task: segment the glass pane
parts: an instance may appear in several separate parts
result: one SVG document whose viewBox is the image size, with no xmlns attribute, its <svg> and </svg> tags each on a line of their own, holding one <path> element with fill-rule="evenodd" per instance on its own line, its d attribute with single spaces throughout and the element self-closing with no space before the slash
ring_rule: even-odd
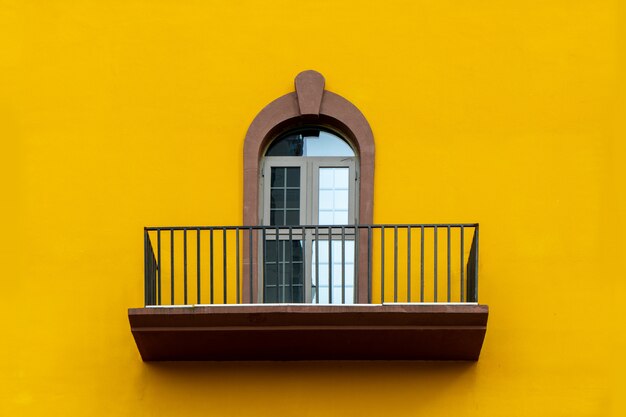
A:
<svg viewBox="0 0 626 417">
<path fill-rule="evenodd" d="M 266 156 L 302 156 L 304 147 L 304 137 L 298 133 L 293 134 L 288 134 L 276 140 L 271 144 L 266 153 Z"/>
<path fill-rule="evenodd" d="M 340 210 L 348 210 L 349 206 L 349 194 L 348 190 L 338 190 L 334 192 L 334 208 Z"/>
<path fill-rule="evenodd" d="M 319 297 L 320 303 L 327 303 L 329 298 L 328 292 L 328 287 L 319 287 L 321 288 L 317 288 L 317 296 L 316 298 L 315 296 L 313 302 L 315 303 L 317 302 L 317 298 L 318 296 Z"/>
<path fill-rule="evenodd" d="M 285 224 L 284 219 L 284 210 L 280 209 L 276 210 L 270 210 L 270 225 L 275 226 L 281 226 Z"/>
<path fill-rule="evenodd" d="M 273 226 L 296 225 L 300 225 L 300 187 L 300 167 L 272 167 L 271 172 L 270 207 L 270 218 L 269 224 Z M 290 209 L 287 211 L 283 210 L 286 207 Z"/>
<path fill-rule="evenodd" d="M 348 186 L 349 168 L 319 168 L 319 192 L 318 218 L 319 224 L 326 225 L 343 225 L 348 224 L 349 193 L 347 187 Z"/>
<path fill-rule="evenodd" d="M 275 241 L 270 240 L 266 240 L 266 264 L 275 263 L 276 263 L 277 255 L 277 250 L 276 246 Z"/>
<path fill-rule="evenodd" d="M 288 167 L 290 168 L 286 168 L 287 174 L 287 187 L 300 187 L 300 168 L 298 167 Z"/>
<path fill-rule="evenodd" d="M 303 258 L 303 254 L 302 245 L 301 241 L 297 240 L 295 240 L 291 242 L 293 247 L 292 250 L 292 257 L 294 262 L 302 262 Z"/>
<path fill-rule="evenodd" d="M 278 188 L 280 189 L 273 189 L 271 190 L 270 201 L 270 208 L 284 208 L 285 204 L 284 200 L 285 200 L 284 192 L 282 188 Z"/>
<path fill-rule="evenodd" d="M 355 242 L 351 240 L 345 240 L 343 247 L 343 251 L 345 251 L 345 263 L 342 258 L 342 245 L 341 240 L 332 240 L 332 275 L 329 274 L 328 257 L 329 241 L 320 240 L 318 244 L 320 253 L 318 266 L 319 276 L 316 289 L 313 292 L 313 302 L 339 304 L 343 303 L 348 304 L 354 303 L 354 289 L 355 281 L 354 258 Z M 315 241 L 313 245 L 312 270 L 312 280 L 314 286 L 316 283 L 316 268 Z M 332 301 L 330 297 L 330 286 L 332 280 Z M 342 292 L 344 297 L 342 302 Z"/>
<path fill-rule="evenodd" d="M 334 214 L 333 219 L 333 223 L 331 224 L 338 225 L 345 225 L 349 223 L 348 220 L 348 212 L 346 211 L 335 211 Z"/>
<path fill-rule="evenodd" d="M 299 210 L 295 209 L 296 210 L 290 209 L 286 211 L 285 225 L 299 225 L 300 223 L 300 214 Z"/>
<path fill-rule="evenodd" d="M 328 131 L 318 128 L 313 127 L 290 132 L 276 139 L 269 147 L 265 155 L 270 156 L 340 156 L 347 157 L 356 156 L 350 145 L 343 139 L 337 135 Z"/>
<path fill-rule="evenodd" d="M 292 267 L 293 269 L 293 284 L 298 285 L 302 285 L 303 281 L 302 264 L 300 263 L 296 263 L 294 262 Z M 288 273 L 291 273 L 290 269 L 292 268 L 290 266 L 288 269 Z"/>
<path fill-rule="evenodd" d="M 334 219 L 333 212 L 331 211 L 324 211 L 320 210 L 319 213 L 319 217 L 318 221 L 320 225 L 333 225 L 334 223 Z"/>
<path fill-rule="evenodd" d="M 276 293 L 276 289 L 275 286 L 266 286 L 266 288 L 264 300 L 265 303 L 277 303 L 278 301 L 278 297 Z"/>
<path fill-rule="evenodd" d="M 285 168 L 281 167 L 272 167 L 271 170 L 271 187 L 283 187 L 285 184 L 284 176 Z"/>
<path fill-rule="evenodd" d="M 348 189 L 349 185 L 349 168 L 334 168 L 334 189 Z"/>
<path fill-rule="evenodd" d="M 303 286 L 299 285 L 301 286 L 294 286 L 293 291 L 293 300 L 290 302 L 304 302 Z"/>
<path fill-rule="evenodd" d="M 265 263 L 265 278 L 264 297 L 265 302 L 304 302 L 303 284 L 304 280 L 303 267 L 303 246 L 301 240 L 266 240 L 266 254 L 278 250 L 278 256 L 277 263 Z"/>
<path fill-rule="evenodd" d="M 334 205 L 333 204 L 334 195 L 332 190 L 320 190 L 319 195 L 319 209 L 322 210 L 332 210 Z"/>
<path fill-rule="evenodd" d="M 289 208 L 299 208 L 300 202 L 300 190 L 298 189 L 287 189 L 286 192 L 286 207 Z"/>
<path fill-rule="evenodd" d="M 317 136 L 313 135 L 305 136 L 305 156 L 355 156 L 354 152 L 347 142 L 338 136 L 332 133 L 326 131 L 320 130 Z"/>
<path fill-rule="evenodd" d="M 320 240 L 318 244 L 319 246 L 319 255 L 320 261 L 321 263 L 326 262 L 327 262 L 328 258 L 328 241 L 326 241 Z"/>
<path fill-rule="evenodd" d="M 332 172 L 332 168 L 321 168 L 319 174 L 319 188 L 322 189 L 333 189 L 334 179 L 334 173 Z"/>
<path fill-rule="evenodd" d="M 266 264 L 265 269 L 265 281 L 266 285 L 276 285 L 277 279 L 277 265 L 275 264 Z M 272 245 L 267 245 L 270 246 Z"/>
</svg>

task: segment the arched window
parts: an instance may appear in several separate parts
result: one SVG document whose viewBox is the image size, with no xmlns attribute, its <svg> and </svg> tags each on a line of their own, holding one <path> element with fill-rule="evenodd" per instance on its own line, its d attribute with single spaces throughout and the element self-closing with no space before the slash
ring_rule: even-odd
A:
<svg viewBox="0 0 626 417">
<path fill-rule="evenodd" d="M 297 76 L 295 81 L 296 91 L 281 97 L 271 103 L 259 113 L 249 128 L 244 145 L 244 225 L 287 226 L 321 225 L 332 226 L 372 223 L 373 193 L 374 146 L 372 133 L 368 123 L 357 108 L 345 99 L 324 89 L 324 78 L 318 72 L 306 71 Z M 348 269 L 347 294 L 348 302 L 365 302 L 367 294 L 367 282 L 355 276 L 354 268 L 366 260 L 366 253 L 356 253 L 355 239 L 345 239 L 342 249 L 345 259 L 326 257 L 326 253 L 335 251 L 337 243 L 328 237 L 298 228 L 292 231 L 292 238 L 286 239 L 283 231 L 267 232 L 261 244 L 254 242 L 254 252 L 264 251 L 261 279 L 255 281 L 253 292 L 243 295 L 247 301 L 282 302 L 329 302 L 333 300 L 326 275 L 331 274 L 336 262 L 342 262 Z M 313 279 L 312 268 L 318 272 Z"/>
<path fill-rule="evenodd" d="M 270 143 L 262 162 L 261 189 L 262 224 L 266 226 L 289 226 L 318 225 L 321 229 L 292 228 L 289 236 L 282 232 L 270 229 L 265 233 L 263 273 L 261 296 L 265 302 L 355 303 L 355 229 L 344 229 L 343 240 L 331 239 L 328 226 L 345 226 L 357 224 L 356 196 L 358 187 L 355 152 L 345 139 L 325 128 L 311 126 L 288 131 Z M 331 269 L 342 270 L 342 280 L 330 280 Z"/>
</svg>

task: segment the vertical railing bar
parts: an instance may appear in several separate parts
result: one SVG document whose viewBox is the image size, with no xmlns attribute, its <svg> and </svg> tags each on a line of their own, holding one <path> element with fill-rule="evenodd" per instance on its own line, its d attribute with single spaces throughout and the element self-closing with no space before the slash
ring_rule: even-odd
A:
<svg viewBox="0 0 626 417">
<path fill-rule="evenodd" d="M 480 225 L 476 224 L 475 229 L 475 252 L 474 263 L 475 261 L 474 269 L 475 267 L 474 276 L 474 293 L 473 302 L 478 302 L 478 277 L 479 255 L 479 226 Z"/>
<path fill-rule="evenodd" d="M 328 241 L 329 243 L 328 247 L 329 249 L 328 254 L 328 258 L 329 284 L 329 304 L 332 304 L 333 284 L 333 276 L 332 253 L 332 229 L 330 226 L 328 229 Z"/>
<path fill-rule="evenodd" d="M 293 243 L 292 226 L 289 226 L 289 251 L 290 255 L 289 259 L 290 265 L 290 302 L 294 302 L 294 290 L 293 288 L 294 284 L 293 267 L 293 256 L 294 258 L 293 249 Z"/>
<path fill-rule="evenodd" d="M 385 271 L 385 228 L 384 224 L 381 228 L 381 303 L 385 303 L 385 277 L 384 279 Z"/>
<path fill-rule="evenodd" d="M 214 227 L 209 228 L 210 234 L 210 303 L 214 305 L 214 232 Z"/>
<path fill-rule="evenodd" d="M 187 228 L 183 228 L 184 246 L 184 304 L 187 305 L 188 287 L 187 281 L 188 275 L 187 248 Z"/>
<path fill-rule="evenodd" d="M 284 261 L 286 253 L 286 245 L 283 246 L 283 250 L 280 252 L 280 241 L 279 237 L 280 231 L 277 226 L 275 231 L 276 241 L 276 269 L 277 273 L 276 282 L 276 298 L 277 302 L 284 302 L 284 288 L 285 262 Z M 279 252 L 283 257 L 283 274 L 280 273 L 280 262 L 279 264 L 280 257 Z M 280 293 L 282 289 L 283 296 L 281 300 Z"/>
<path fill-rule="evenodd" d="M 161 271 L 162 267 L 161 260 L 161 228 L 157 229 L 157 246 L 158 268 L 158 305 L 161 305 Z"/>
<path fill-rule="evenodd" d="M 240 230 L 237 226 L 235 229 L 236 237 L 236 303 L 241 303 L 240 294 L 240 242 L 239 244 L 240 238 Z"/>
<path fill-rule="evenodd" d="M 196 230 L 197 234 L 197 252 L 196 256 L 197 260 L 197 303 L 201 305 L 201 249 L 200 251 L 201 243 L 201 231 L 198 227 Z"/>
<path fill-rule="evenodd" d="M 316 278 L 315 276 L 316 294 L 316 303 L 319 304 L 320 302 L 320 298 L 319 275 L 319 227 L 315 226 L 315 254 L 316 252 L 315 268 Z"/>
<path fill-rule="evenodd" d="M 227 229 L 223 228 L 222 230 L 223 244 L 223 303 L 227 305 L 227 289 L 228 285 L 227 272 Z"/>
<path fill-rule="evenodd" d="M 302 275 L 301 278 L 301 298 L 304 303 L 308 302 L 305 289 L 306 283 L 306 278 L 308 271 L 306 271 L 306 257 L 307 253 L 306 228 L 302 225 L 300 237 L 302 241 L 302 253 L 300 258 L 301 262 L 300 270 Z"/>
<path fill-rule="evenodd" d="M 249 230 L 249 237 L 248 241 L 249 251 L 249 301 L 252 305 L 254 299 L 253 290 L 253 228 L 251 227 L 247 230 Z"/>
<path fill-rule="evenodd" d="M 171 305 L 175 305 L 174 294 L 174 268 L 175 270 L 174 263 L 174 229 L 170 229 L 170 242 L 171 272 L 171 298 Z"/>
<path fill-rule="evenodd" d="M 397 298 L 398 292 L 398 272 L 397 274 L 398 266 L 398 226 L 394 226 L 394 302 L 397 302 L 398 296 Z"/>
<path fill-rule="evenodd" d="M 149 237 L 148 232 L 144 227 L 144 306 L 150 305 L 151 300 L 149 295 L 150 293 L 150 284 L 151 268 L 149 267 L 149 263 L 151 260 L 149 256 Z"/>
<path fill-rule="evenodd" d="M 266 271 L 266 246 L 267 242 L 266 237 L 266 230 L 264 227 L 262 230 L 262 271 L 263 293 L 263 302 L 266 302 L 267 298 L 267 285 L 266 278 L 267 280 Z M 276 269 L 278 272 L 278 251 L 276 254 Z M 278 273 L 275 281 L 278 282 Z"/>
<path fill-rule="evenodd" d="M 342 250 L 342 261 L 341 265 L 342 269 L 341 273 L 342 275 L 342 294 L 341 303 L 345 305 L 345 226 L 341 227 Z"/>
<path fill-rule="evenodd" d="M 420 248 L 421 252 L 420 257 L 420 301 L 424 303 L 424 228 L 423 224 L 420 228 L 421 234 L 421 243 Z"/>
<path fill-rule="evenodd" d="M 434 302 L 438 302 L 438 293 L 437 295 L 438 289 L 438 228 L 435 224 L 434 229 L 434 295 Z"/>
<path fill-rule="evenodd" d="M 411 227 L 410 224 L 407 228 L 407 301 L 411 303 Z"/>
<path fill-rule="evenodd" d="M 451 241 L 450 243 L 451 235 L 451 230 L 449 224 L 447 227 L 447 302 L 451 302 Z"/>
<path fill-rule="evenodd" d="M 354 229 L 355 248 L 354 255 L 352 260 L 353 264 L 354 273 L 352 278 L 353 280 L 354 291 L 353 292 L 353 302 L 356 302 L 359 298 L 359 287 L 358 283 L 359 279 L 360 249 L 360 229 L 356 224 Z"/>
<path fill-rule="evenodd" d="M 372 227 L 367 225 L 368 237 L 368 303 L 372 304 Z"/>
<path fill-rule="evenodd" d="M 464 302 L 465 298 L 464 291 L 464 271 L 465 267 L 464 256 L 464 226 L 461 226 L 460 235 L 460 291 L 460 302 Z"/>
</svg>

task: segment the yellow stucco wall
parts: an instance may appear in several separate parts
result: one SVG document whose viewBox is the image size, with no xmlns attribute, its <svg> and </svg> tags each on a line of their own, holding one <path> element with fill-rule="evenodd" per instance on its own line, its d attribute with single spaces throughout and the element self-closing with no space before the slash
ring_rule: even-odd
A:
<svg viewBox="0 0 626 417">
<path fill-rule="evenodd" d="M 626 293 L 625 168 L 626 164 L 625 9 L 622 1 L 299 1 L 0 1 L 0 151 L 2 210 L 0 281 L 0 415 L 178 415 L 345 416 L 349 415 L 626 416 L 626 331 L 622 306 Z M 125 309 L 142 306 L 143 225 L 204 224 L 240 224 L 242 204 L 242 153 L 244 132 L 258 111 L 271 100 L 293 90 L 293 76 L 310 67 L 325 74 L 328 89 L 348 98 L 364 112 L 374 130 L 376 145 L 375 222 L 481 222 L 480 300 L 492 309 L 481 360 L 476 363 L 142 363 L 132 339 Z"/>
</svg>

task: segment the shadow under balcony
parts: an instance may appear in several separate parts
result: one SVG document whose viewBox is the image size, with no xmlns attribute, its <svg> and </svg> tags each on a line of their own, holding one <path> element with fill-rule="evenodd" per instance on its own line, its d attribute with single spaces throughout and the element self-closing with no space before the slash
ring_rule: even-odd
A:
<svg viewBox="0 0 626 417">
<path fill-rule="evenodd" d="M 145 290 L 145 308 L 129 308 L 131 330 L 143 360 L 477 360 L 485 337 L 489 307 L 478 304 L 478 224 L 392 224 L 388 225 L 307 226 L 155 227 L 144 230 Z"/>
</svg>

